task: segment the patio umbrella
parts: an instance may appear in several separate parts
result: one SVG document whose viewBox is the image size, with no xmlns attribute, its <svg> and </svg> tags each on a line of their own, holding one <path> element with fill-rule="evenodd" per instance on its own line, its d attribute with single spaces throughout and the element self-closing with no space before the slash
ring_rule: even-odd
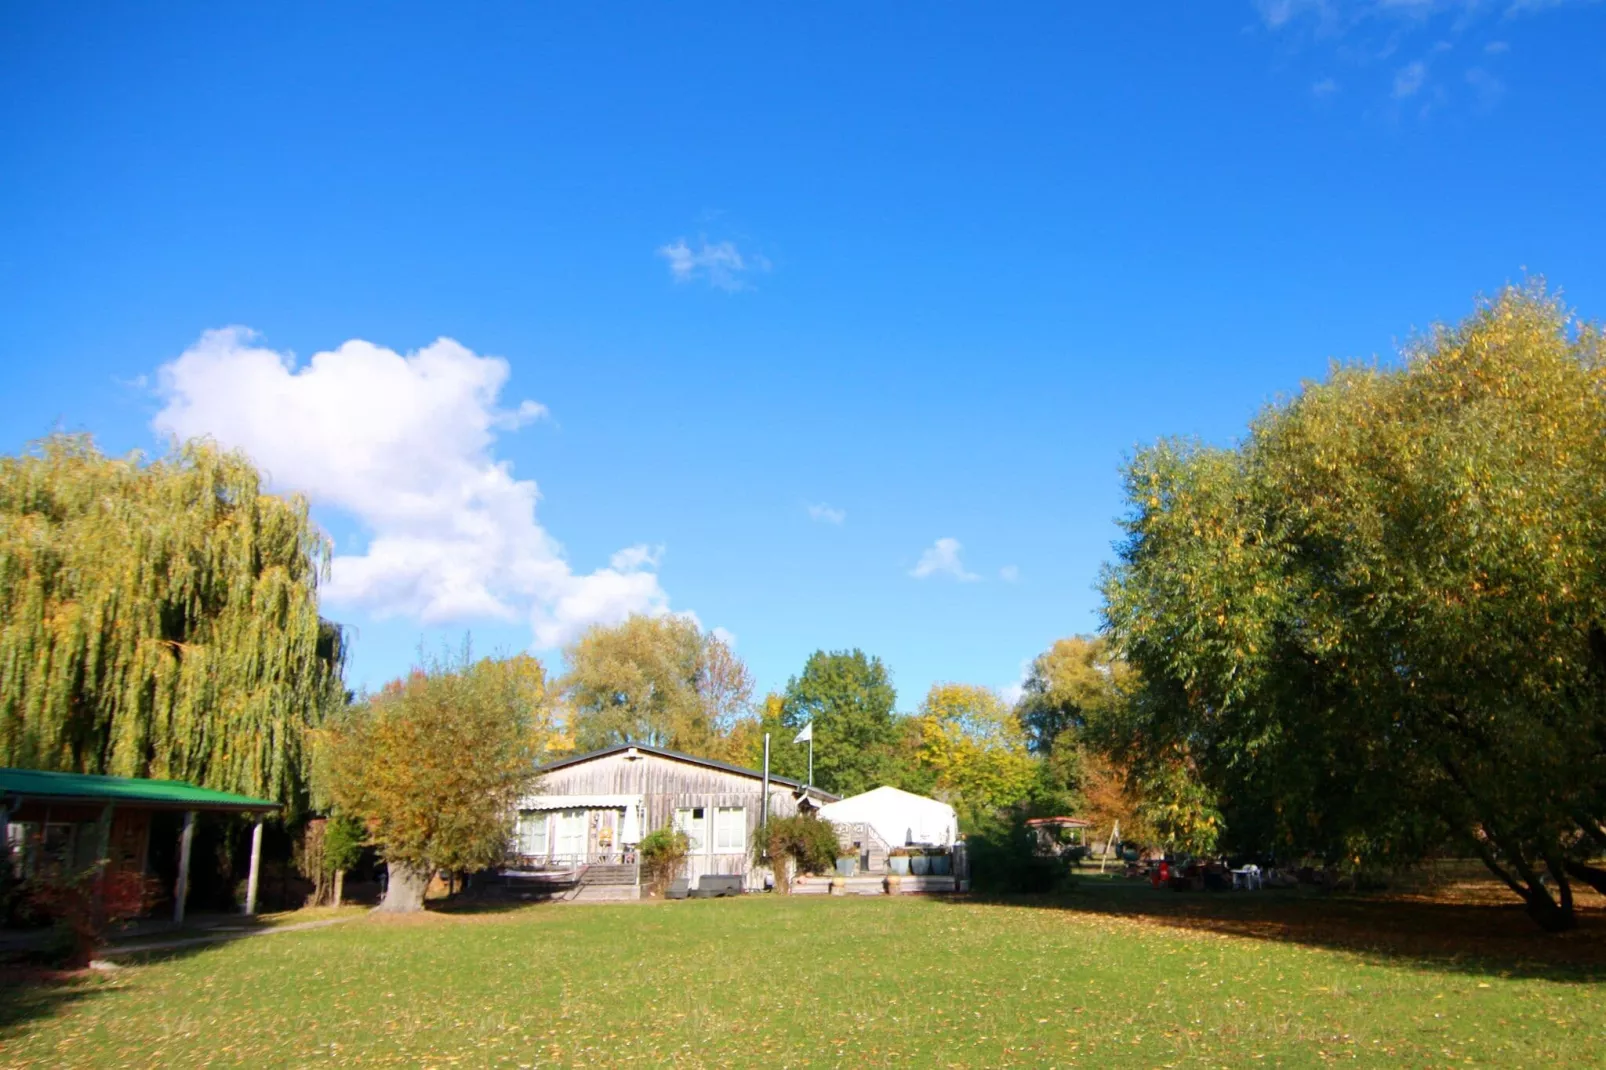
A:
<svg viewBox="0 0 1606 1070">
<path fill-rule="evenodd" d="M 638 844 L 641 838 L 639 813 L 637 807 L 634 803 L 625 805 L 622 827 L 620 835 L 620 845 L 625 846 Z"/>
</svg>

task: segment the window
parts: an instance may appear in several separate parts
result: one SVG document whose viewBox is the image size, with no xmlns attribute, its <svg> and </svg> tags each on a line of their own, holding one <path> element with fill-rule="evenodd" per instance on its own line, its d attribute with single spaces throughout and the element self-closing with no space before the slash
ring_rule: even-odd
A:
<svg viewBox="0 0 1606 1070">
<path fill-rule="evenodd" d="M 567 859 L 584 859 L 586 850 L 587 810 L 565 810 L 557 813 L 556 849 L 555 856 Z"/>
<path fill-rule="evenodd" d="M 536 857 L 545 857 L 548 849 L 548 815 L 544 812 L 526 812 L 520 814 L 518 825 L 518 853 L 525 856 Z"/>
<path fill-rule="evenodd" d="M 746 812 L 744 807 L 719 807 L 715 813 L 715 851 L 722 853 L 743 852 L 746 847 Z"/>
<path fill-rule="evenodd" d="M 692 851 L 702 850 L 707 842 L 707 809 L 702 807 L 676 809 L 674 819 L 674 827 L 688 837 L 689 846 Z"/>
</svg>

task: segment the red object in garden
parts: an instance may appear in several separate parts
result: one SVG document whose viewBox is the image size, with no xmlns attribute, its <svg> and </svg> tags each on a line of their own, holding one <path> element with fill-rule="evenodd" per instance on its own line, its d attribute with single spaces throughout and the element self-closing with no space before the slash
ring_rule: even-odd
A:
<svg viewBox="0 0 1606 1070">
<path fill-rule="evenodd" d="M 1162 860 L 1157 870 L 1157 877 L 1155 883 L 1155 887 L 1169 884 L 1171 873 L 1170 865 L 1168 861 Z"/>
</svg>

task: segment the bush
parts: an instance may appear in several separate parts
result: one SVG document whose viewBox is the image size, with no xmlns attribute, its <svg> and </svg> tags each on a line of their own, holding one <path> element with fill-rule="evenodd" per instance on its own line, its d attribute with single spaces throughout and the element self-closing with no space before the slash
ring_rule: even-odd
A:
<svg viewBox="0 0 1606 1070">
<path fill-rule="evenodd" d="M 755 830 L 753 841 L 753 854 L 757 864 L 770 864 L 775 874 L 776 889 L 786 894 L 790 889 L 784 861 L 789 858 L 801 873 L 818 873 L 830 871 L 839 852 L 839 837 L 836 827 L 830 822 L 808 814 L 785 818 L 772 818 L 768 825 Z"/>
<path fill-rule="evenodd" d="M 642 839 L 638 847 L 643 873 L 650 890 L 661 896 L 666 892 L 669 884 L 677 875 L 691 848 L 686 834 L 673 828 L 665 827 L 649 833 Z"/>
<path fill-rule="evenodd" d="M 143 914 L 154 899 L 157 882 L 136 872 L 121 870 L 109 873 L 100 867 L 93 867 L 74 875 L 55 873 L 41 874 L 28 881 L 28 895 L 31 905 L 55 924 L 59 936 L 58 949 L 67 966 L 86 967 L 102 944 L 111 925 Z"/>
<path fill-rule="evenodd" d="M 977 892 L 997 894 L 1040 894 L 1067 890 L 1075 884 L 1067 859 L 1038 856 L 1036 833 L 1027 827 L 1023 815 L 1015 814 L 987 822 L 967 837 L 972 887 Z"/>
</svg>

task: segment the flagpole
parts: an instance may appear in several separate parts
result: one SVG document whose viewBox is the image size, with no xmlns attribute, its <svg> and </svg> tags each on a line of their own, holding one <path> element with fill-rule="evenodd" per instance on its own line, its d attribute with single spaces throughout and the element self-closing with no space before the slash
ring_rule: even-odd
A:
<svg viewBox="0 0 1606 1070">
<path fill-rule="evenodd" d="M 810 726 L 808 771 L 808 788 L 812 789 L 813 759 L 814 743 L 812 731 L 812 721 Z"/>
<path fill-rule="evenodd" d="M 770 799 L 770 733 L 764 733 L 764 752 L 762 812 L 761 825 L 767 827 Z"/>
</svg>

